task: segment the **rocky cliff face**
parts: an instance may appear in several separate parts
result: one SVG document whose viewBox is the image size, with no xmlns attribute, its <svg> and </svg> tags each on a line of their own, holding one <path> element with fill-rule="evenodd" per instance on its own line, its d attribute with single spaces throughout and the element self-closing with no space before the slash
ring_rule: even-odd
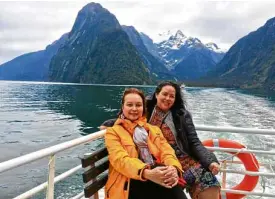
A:
<svg viewBox="0 0 275 199">
<path fill-rule="evenodd" d="M 150 53 L 144 44 L 144 43 L 140 35 L 136 29 L 132 26 L 122 26 L 124 31 L 127 33 L 131 42 L 137 49 L 143 62 L 148 68 L 152 76 L 159 80 L 168 79 L 174 79 L 174 77 L 170 71 L 164 66 L 164 64 Z"/>
<path fill-rule="evenodd" d="M 100 5 L 101 4 L 91 3 L 86 5 L 83 9 L 79 11 L 77 18 L 66 42 L 63 47 L 59 49 L 58 53 L 53 58 L 51 62 L 49 75 L 51 81 L 71 82 L 92 83 L 121 84 L 150 84 L 154 82 L 151 77 L 150 73 L 140 57 L 138 52 L 131 42 L 114 15 Z"/>
<path fill-rule="evenodd" d="M 230 48 L 228 52 L 222 60 L 218 65 L 217 68 L 209 73 L 207 77 L 209 83 L 216 85 L 232 87 L 251 88 L 264 88 L 268 89 L 275 90 L 275 17 L 266 22 L 264 26 L 261 27 L 257 30 L 248 34 L 248 35 L 242 38 L 238 41 Z"/>
</svg>

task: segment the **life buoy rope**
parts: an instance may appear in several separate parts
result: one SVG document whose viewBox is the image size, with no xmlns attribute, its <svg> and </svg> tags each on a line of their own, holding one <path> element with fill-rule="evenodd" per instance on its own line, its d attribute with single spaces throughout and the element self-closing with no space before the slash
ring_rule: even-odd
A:
<svg viewBox="0 0 275 199">
<path fill-rule="evenodd" d="M 221 139 L 213 139 L 215 140 L 210 139 L 212 140 L 207 140 L 203 141 L 203 146 L 214 147 L 228 148 L 237 149 L 241 149 L 236 153 L 232 152 L 228 152 L 239 158 L 243 164 L 246 170 L 247 171 L 258 172 L 259 170 L 259 164 L 254 154 L 248 153 L 239 153 L 246 148 L 245 146 L 237 142 L 229 140 Z M 233 190 L 252 191 L 256 186 L 258 182 L 259 178 L 259 176 L 253 176 L 245 175 L 242 181 L 237 185 L 231 188 Z M 229 193 L 225 193 L 227 194 L 223 194 L 219 197 L 222 199 L 240 199 L 244 197 L 245 197 L 245 195 Z"/>
</svg>

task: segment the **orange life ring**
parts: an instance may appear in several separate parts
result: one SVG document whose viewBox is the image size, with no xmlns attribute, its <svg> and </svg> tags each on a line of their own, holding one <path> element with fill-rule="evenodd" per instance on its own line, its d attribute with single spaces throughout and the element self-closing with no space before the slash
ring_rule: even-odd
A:
<svg viewBox="0 0 275 199">
<path fill-rule="evenodd" d="M 203 145 L 206 146 L 211 147 L 232 148 L 239 149 L 246 148 L 245 146 L 237 142 L 229 140 L 221 139 L 213 139 L 215 140 L 210 139 L 212 140 L 207 140 L 203 141 Z M 257 160 L 253 154 L 249 153 L 240 153 L 236 155 L 242 162 L 243 163 L 246 170 L 247 171 L 258 172 L 259 170 L 259 164 Z M 252 191 L 256 186 L 258 182 L 259 178 L 259 176 L 253 176 L 245 175 L 242 181 L 237 185 L 231 188 L 231 189 L 235 190 Z M 237 194 L 231 193 L 226 193 L 224 198 L 229 199 L 240 199 L 246 196 L 244 195 Z M 236 154 L 233 152 L 229 152 L 227 153 Z"/>
</svg>

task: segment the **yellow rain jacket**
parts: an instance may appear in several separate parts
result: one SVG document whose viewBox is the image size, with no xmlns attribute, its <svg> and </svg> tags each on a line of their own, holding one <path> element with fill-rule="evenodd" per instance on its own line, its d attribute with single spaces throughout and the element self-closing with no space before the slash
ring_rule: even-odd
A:
<svg viewBox="0 0 275 199">
<path fill-rule="evenodd" d="M 124 119 L 118 119 L 113 127 L 107 128 L 105 138 L 105 142 L 109 155 L 109 160 L 110 164 L 109 169 L 109 175 L 108 180 L 105 186 L 105 199 L 128 199 L 129 190 L 130 184 L 130 179 L 134 179 L 143 181 L 147 180 L 142 178 L 142 173 L 145 168 L 149 168 L 149 166 L 142 162 L 138 157 L 138 153 L 137 148 L 133 140 L 133 133 L 136 125 L 143 126 L 147 130 L 148 134 L 148 146 L 149 150 L 154 157 L 161 163 L 168 166 L 175 166 L 179 171 L 183 171 L 181 165 L 176 156 L 174 151 L 164 137 L 160 129 L 156 126 L 151 125 L 146 122 L 146 118 L 142 118 L 139 120 L 134 122 Z"/>
</svg>

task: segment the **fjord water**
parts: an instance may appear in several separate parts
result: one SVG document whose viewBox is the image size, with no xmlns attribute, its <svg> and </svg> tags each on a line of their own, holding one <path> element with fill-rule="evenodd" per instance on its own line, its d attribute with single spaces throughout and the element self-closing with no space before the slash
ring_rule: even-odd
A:
<svg viewBox="0 0 275 199">
<path fill-rule="evenodd" d="M 22 82 L 0 81 L 0 162 L 4 161 L 47 147 L 92 133 L 98 130 L 98 126 L 106 119 L 115 117 L 120 107 L 120 98 L 125 86 L 90 85 L 29 82 Z M 222 126 L 248 127 L 253 128 L 275 129 L 275 95 L 255 93 L 240 90 L 217 88 L 190 88 L 183 91 L 187 104 L 187 108 L 191 111 L 195 124 L 205 125 Z M 43 160 L 20 167 L 4 173 L 0 174 L 0 198 L 5 199 L 14 197 L 25 191 L 46 181 L 47 177 L 47 158 Z M 251 149 L 266 150 L 274 150 L 275 136 L 237 134 L 206 132 L 199 132 L 199 136 L 202 140 L 210 138 L 225 138 L 241 142 Z M 103 145 L 102 139 L 69 150 L 58 155 L 56 161 L 56 175 L 61 173 L 80 164 L 79 157 L 85 153 L 90 152 Z M 83 186 L 80 171 L 77 174 L 57 184 L 55 188 L 55 198 L 69 198 L 80 192 Z M 265 192 L 275 193 L 275 179 L 265 178 Z M 229 177 L 228 185 L 234 185 L 241 180 L 243 176 L 235 175 Z M 274 163 L 275 157 L 266 155 L 258 157 L 259 161 Z M 155 87 L 145 86 L 138 86 L 147 94 L 152 93 Z M 44 192 L 32 198 L 45 198 Z M 268 167 L 263 167 L 261 171 L 270 171 Z M 256 191 L 263 191 L 263 188 L 259 185 Z M 220 155 L 221 159 L 226 156 Z"/>
</svg>

